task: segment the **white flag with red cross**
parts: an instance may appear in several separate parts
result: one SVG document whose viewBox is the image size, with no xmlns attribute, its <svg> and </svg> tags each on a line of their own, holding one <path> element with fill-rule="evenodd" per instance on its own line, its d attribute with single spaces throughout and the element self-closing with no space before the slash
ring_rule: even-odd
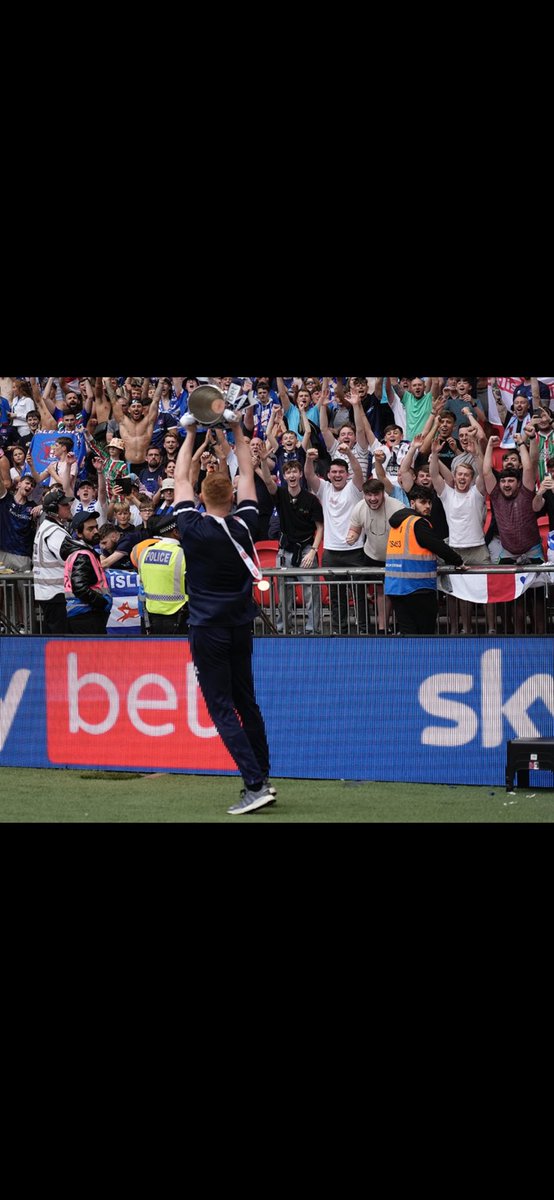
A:
<svg viewBox="0 0 554 1200">
<path fill-rule="evenodd" d="M 540 587 L 540 576 L 535 572 L 503 574 L 485 574 L 468 572 L 461 574 L 451 573 L 448 578 L 452 586 L 452 594 L 460 599 L 479 604 L 494 603 L 505 603 L 515 600 L 527 590 L 538 582 Z"/>
</svg>

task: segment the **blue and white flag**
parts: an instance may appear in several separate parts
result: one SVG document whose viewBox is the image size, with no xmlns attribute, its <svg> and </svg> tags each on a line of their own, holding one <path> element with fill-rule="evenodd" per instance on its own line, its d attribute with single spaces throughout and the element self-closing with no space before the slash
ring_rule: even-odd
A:
<svg viewBox="0 0 554 1200">
<path fill-rule="evenodd" d="M 120 637 L 133 637 L 140 636 L 141 630 L 139 603 L 139 575 L 135 572 L 120 571 L 108 569 L 106 574 L 113 599 L 113 604 L 107 627 L 108 635 Z"/>
</svg>

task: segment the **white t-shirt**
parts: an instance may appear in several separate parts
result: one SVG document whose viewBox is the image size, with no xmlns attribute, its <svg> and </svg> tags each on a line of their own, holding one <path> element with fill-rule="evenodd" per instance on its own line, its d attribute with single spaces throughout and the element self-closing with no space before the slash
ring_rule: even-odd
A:
<svg viewBox="0 0 554 1200">
<path fill-rule="evenodd" d="M 328 481 L 321 481 L 317 496 L 322 506 L 324 517 L 324 548 L 330 550 L 346 551 L 363 547 L 364 538 L 361 534 L 352 547 L 347 544 L 346 539 L 350 525 L 350 518 L 353 506 L 359 502 L 362 497 L 361 491 L 355 486 L 353 482 L 349 482 L 344 489 L 337 491 Z"/>
<path fill-rule="evenodd" d="M 17 430 L 20 434 L 25 435 L 30 433 L 30 427 L 25 419 L 27 414 L 35 409 L 35 405 L 33 400 L 27 397 L 17 397 L 13 396 L 11 407 L 13 416 L 12 425 L 13 429 Z"/>
<path fill-rule="evenodd" d="M 449 528 L 449 545 L 457 549 L 477 546 L 485 544 L 484 526 L 486 513 L 486 501 L 474 484 L 468 493 L 461 493 L 451 487 L 446 485 L 440 497 L 445 511 Z"/>
</svg>

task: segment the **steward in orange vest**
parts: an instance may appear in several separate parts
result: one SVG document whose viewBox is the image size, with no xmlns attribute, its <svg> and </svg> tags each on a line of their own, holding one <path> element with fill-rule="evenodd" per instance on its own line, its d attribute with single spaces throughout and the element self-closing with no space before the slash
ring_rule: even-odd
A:
<svg viewBox="0 0 554 1200">
<path fill-rule="evenodd" d="M 443 541 L 434 534 L 429 519 L 433 497 L 430 489 L 421 487 L 412 489 L 410 496 L 411 508 L 399 510 L 390 517 L 391 530 L 387 550 L 385 584 L 385 594 L 391 596 L 398 630 L 402 636 L 435 635 L 438 608 L 437 591 L 437 556 L 458 568 L 465 569 L 463 559 Z"/>
</svg>

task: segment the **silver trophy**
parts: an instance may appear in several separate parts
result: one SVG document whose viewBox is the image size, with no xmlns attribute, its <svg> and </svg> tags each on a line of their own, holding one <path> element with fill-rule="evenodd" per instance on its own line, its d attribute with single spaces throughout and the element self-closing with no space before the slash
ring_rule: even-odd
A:
<svg viewBox="0 0 554 1200">
<path fill-rule="evenodd" d="M 240 422 L 242 414 L 246 409 L 256 403 L 253 394 L 247 395 L 242 394 L 242 390 L 239 384 L 231 384 L 228 390 L 224 393 L 211 379 L 208 383 L 198 387 L 189 396 L 189 412 L 195 421 L 207 428 L 220 427 L 232 429 L 234 425 Z M 183 427 L 190 423 L 187 413 L 181 420 Z"/>
</svg>

